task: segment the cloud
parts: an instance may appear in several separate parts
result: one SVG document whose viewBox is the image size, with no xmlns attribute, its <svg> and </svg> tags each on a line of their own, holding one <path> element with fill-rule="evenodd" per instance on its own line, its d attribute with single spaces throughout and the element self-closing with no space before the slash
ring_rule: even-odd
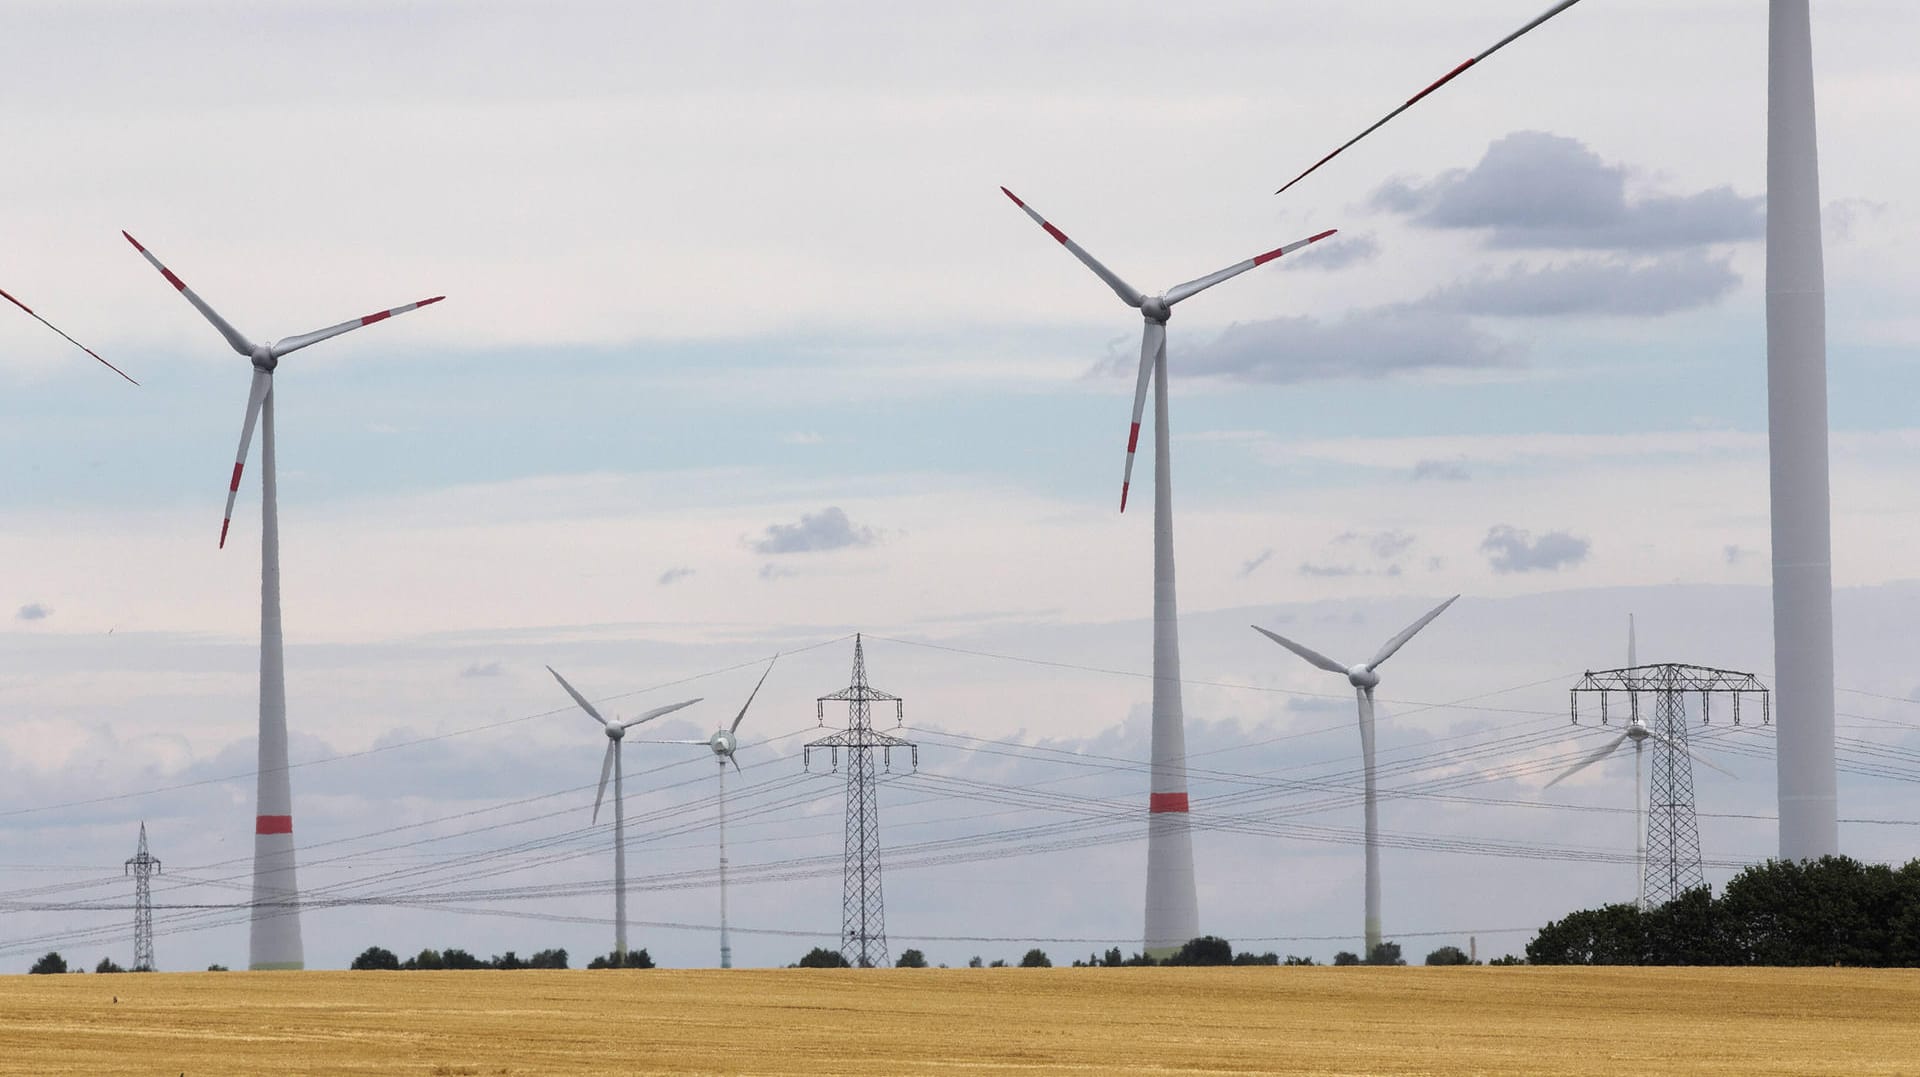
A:
<svg viewBox="0 0 1920 1077">
<path fill-rule="evenodd" d="M 1462 313 L 1401 305 L 1356 312 L 1334 323 L 1307 317 L 1290 317 L 1235 324 L 1207 344 L 1190 353 L 1182 372 L 1264 384 L 1289 384 L 1341 378 L 1370 379 L 1423 370 L 1500 368 L 1515 365 L 1516 357 L 1509 346 L 1471 324 Z"/>
<path fill-rule="evenodd" d="M 1302 563 L 1297 570 L 1300 575 L 1312 577 L 1329 578 L 1349 577 L 1357 574 L 1359 570 L 1355 566 L 1341 565 L 1321 565 L 1309 563 Z"/>
<path fill-rule="evenodd" d="M 1765 231 L 1765 199 L 1739 195 L 1727 186 L 1681 196 L 1626 196 L 1627 167 L 1608 164 L 1578 140 L 1537 131 L 1520 131 L 1494 141 L 1474 168 L 1444 173 L 1427 182 L 1394 180 L 1377 189 L 1370 202 L 1374 207 L 1407 216 L 1416 224 L 1433 229 L 1489 231 L 1489 246 L 1508 249 L 1582 249 L 1654 251 L 1760 239 Z"/>
<path fill-rule="evenodd" d="M 1335 271 L 1370 261 L 1380 253 L 1381 247 L 1376 238 L 1364 233 L 1343 233 L 1335 238 L 1312 246 L 1287 259 L 1294 271 L 1303 270 Z"/>
<path fill-rule="evenodd" d="M 758 573 L 759 578 L 766 582 L 797 575 L 795 570 L 779 566 L 770 562 L 763 565 Z"/>
<path fill-rule="evenodd" d="M 470 664 L 459 673 L 460 678 L 488 678 L 505 676 L 505 669 L 502 663 L 498 661 Z"/>
<path fill-rule="evenodd" d="M 1417 462 L 1412 470 L 1411 477 L 1416 481 L 1468 481 L 1472 475 L 1462 462 L 1436 459 L 1424 459 Z"/>
<path fill-rule="evenodd" d="M 1270 560 L 1274 553 L 1274 549 L 1268 548 L 1255 557 L 1243 563 L 1237 574 L 1238 578 L 1246 578 Z"/>
<path fill-rule="evenodd" d="M 661 574 L 657 580 L 657 586 L 669 586 L 695 574 L 695 570 L 689 567 L 680 566 L 671 568 Z"/>
<path fill-rule="evenodd" d="M 1581 259 L 1536 269 L 1515 263 L 1501 276 L 1483 276 L 1446 286 L 1430 294 L 1421 305 L 1462 314 L 1507 317 L 1548 317 L 1570 315 L 1655 316 L 1702 307 L 1722 299 L 1741 282 L 1728 260 L 1692 250 L 1641 261 L 1621 258 Z"/>
<path fill-rule="evenodd" d="M 1536 541 L 1531 533 L 1506 525 L 1499 525 L 1490 529 L 1479 549 L 1488 556 L 1489 564 L 1497 574 L 1536 571 L 1554 571 L 1579 564 L 1589 557 L 1591 543 L 1587 540 L 1564 531 L 1547 532 Z"/>
<path fill-rule="evenodd" d="M 855 527 L 840 507 L 829 507 L 817 513 L 804 514 L 796 524 L 771 524 L 765 529 L 764 537 L 750 543 L 754 552 L 769 555 L 827 551 L 837 549 L 868 546 L 877 541 L 877 533 L 869 527 Z"/>
<path fill-rule="evenodd" d="M 1369 539 L 1369 548 L 1378 559 L 1390 560 L 1398 556 L 1412 546 L 1416 537 L 1401 531 L 1395 530 L 1377 533 Z"/>
<path fill-rule="evenodd" d="M 52 615 L 53 610 L 38 602 L 34 602 L 21 606 L 16 613 L 16 619 L 23 621 L 33 621 L 44 620 Z"/>
<path fill-rule="evenodd" d="M 1729 567 L 1737 565 L 1754 555 L 1755 551 L 1733 544 L 1729 544 L 1723 547 L 1723 554 L 1725 562 Z"/>
</svg>

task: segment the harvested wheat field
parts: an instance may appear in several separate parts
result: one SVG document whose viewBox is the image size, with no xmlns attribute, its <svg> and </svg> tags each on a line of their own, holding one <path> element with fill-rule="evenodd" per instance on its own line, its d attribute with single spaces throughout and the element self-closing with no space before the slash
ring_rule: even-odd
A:
<svg viewBox="0 0 1920 1077">
<path fill-rule="evenodd" d="M 1920 1074 L 1920 971 L 1851 970 L 1450 968 L 1116 969 L 347 972 L 0 976 L 0 1073 L 44 1075 L 175 1074 L 1027 1074 L 1634 1074 Z"/>
</svg>

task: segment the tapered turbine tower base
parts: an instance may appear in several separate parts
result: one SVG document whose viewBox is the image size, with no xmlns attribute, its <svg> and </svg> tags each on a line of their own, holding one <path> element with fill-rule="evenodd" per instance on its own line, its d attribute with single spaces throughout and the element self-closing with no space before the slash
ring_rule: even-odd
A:
<svg viewBox="0 0 1920 1077">
<path fill-rule="evenodd" d="M 263 493 L 262 510 L 262 587 L 257 804 L 249 956 L 250 970 L 298 970 L 304 968 L 291 801 L 280 591 L 274 415 L 273 395 L 269 388 L 261 407 Z"/>
<path fill-rule="evenodd" d="M 1172 529 L 1169 420 L 1165 349 L 1161 347 L 1154 362 L 1155 416 L 1154 618 L 1150 801 L 1144 951 L 1148 957 L 1165 958 L 1199 935 L 1196 882 L 1189 815 Z"/>
</svg>

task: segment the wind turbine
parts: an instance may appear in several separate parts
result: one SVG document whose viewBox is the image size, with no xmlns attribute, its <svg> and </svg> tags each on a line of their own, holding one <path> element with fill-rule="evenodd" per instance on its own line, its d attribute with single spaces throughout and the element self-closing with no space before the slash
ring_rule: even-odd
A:
<svg viewBox="0 0 1920 1077">
<path fill-rule="evenodd" d="M 1318 668 L 1345 676 L 1356 691 L 1363 761 L 1364 793 L 1365 916 L 1364 922 L 1366 955 L 1370 956 L 1382 941 L 1377 799 L 1376 794 L 1374 689 L 1381 681 L 1376 669 L 1461 596 L 1455 595 L 1428 612 L 1384 644 L 1370 660 L 1362 664 L 1346 666 L 1304 646 L 1256 625 L 1254 629 Z"/>
<path fill-rule="evenodd" d="M 1152 747 L 1144 949 L 1149 956 L 1165 956 L 1200 934 L 1189 822 L 1173 551 L 1166 345 L 1166 324 L 1175 305 L 1215 285 L 1334 234 L 1331 229 L 1176 286 L 1154 297 L 1133 288 L 1004 186 L 1002 192 L 1144 318 L 1145 324 L 1126 452 L 1120 508 L 1125 510 L 1149 380 L 1155 389 L 1154 616 L 1152 714 Z"/>
<path fill-rule="evenodd" d="M 54 332 L 136 386 L 140 384 L 122 370 L 102 357 L 91 349 L 80 343 L 58 327 L 54 325 L 10 293 L 0 288 L 0 298 L 4 298 Z"/>
<path fill-rule="evenodd" d="M 259 761 L 249 968 L 254 969 L 299 969 L 304 967 L 299 920 L 287 748 L 285 685 L 281 614 L 274 422 L 273 374 L 281 358 L 304 347 L 444 299 L 438 296 L 281 340 L 255 343 L 225 320 L 129 233 L 122 234 L 221 334 L 236 351 L 250 359 L 254 370 L 220 535 L 220 547 L 224 547 L 243 468 L 257 419 L 262 430 L 262 551 Z"/>
<path fill-rule="evenodd" d="M 725 840 L 726 832 L 726 799 L 725 770 L 730 763 L 738 773 L 740 769 L 735 754 L 738 746 L 737 731 L 757 693 L 774 666 L 771 661 L 730 726 L 717 730 L 707 739 L 649 742 L 708 746 L 718 762 L 718 802 L 719 854 L 720 968 L 732 969 L 730 938 L 728 928 L 726 879 L 727 860 Z"/>
<path fill-rule="evenodd" d="M 616 928 L 615 953 L 623 960 L 627 953 L 623 785 L 621 744 L 628 729 L 698 702 L 698 698 L 658 707 L 623 722 L 609 721 L 559 673 L 549 666 L 548 670 L 579 706 L 602 726 L 608 740 L 594 805 L 593 820 L 597 825 L 597 815 L 606 792 L 609 773 L 614 783 L 615 906 Z"/>
</svg>

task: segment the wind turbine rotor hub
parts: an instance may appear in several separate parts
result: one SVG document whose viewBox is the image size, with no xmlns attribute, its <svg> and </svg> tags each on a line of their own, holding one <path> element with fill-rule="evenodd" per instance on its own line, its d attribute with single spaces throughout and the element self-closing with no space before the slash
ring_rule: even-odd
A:
<svg viewBox="0 0 1920 1077">
<path fill-rule="evenodd" d="M 1143 300 L 1140 309 L 1145 317 L 1150 321 L 1164 325 L 1170 319 L 1171 311 L 1169 304 L 1161 297 L 1153 297 Z"/>
<path fill-rule="evenodd" d="M 254 367 L 264 372 L 271 373 L 277 368 L 278 359 L 273 353 L 271 343 L 257 346 L 251 354 L 251 362 Z"/>
<path fill-rule="evenodd" d="M 1347 674 L 1350 684 L 1357 688 L 1371 688 L 1377 686 L 1380 682 L 1380 676 L 1366 665 L 1356 665 L 1348 668 Z"/>
<path fill-rule="evenodd" d="M 616 723 L 608 723 L 604 728 L 605 734 L 610 740 L 619 741 L 623 739 L 626 730 Z"/>
<path fill-rule="evenodd" d="M 1626 734 L 1636 742 L 1644 740 L 1651 736 L 1651 732 L 1642 721 L 1636 719 L 1630 721 Z"/>
<path fill-rule="evenodd" d="M 713 734 L 709 741 L 709 746 L 715 755 L 724 758 L 732 755 L 737 747 L 737 740 L 731 732 L 724 730 L 720 730 Z"/>
</svg>

